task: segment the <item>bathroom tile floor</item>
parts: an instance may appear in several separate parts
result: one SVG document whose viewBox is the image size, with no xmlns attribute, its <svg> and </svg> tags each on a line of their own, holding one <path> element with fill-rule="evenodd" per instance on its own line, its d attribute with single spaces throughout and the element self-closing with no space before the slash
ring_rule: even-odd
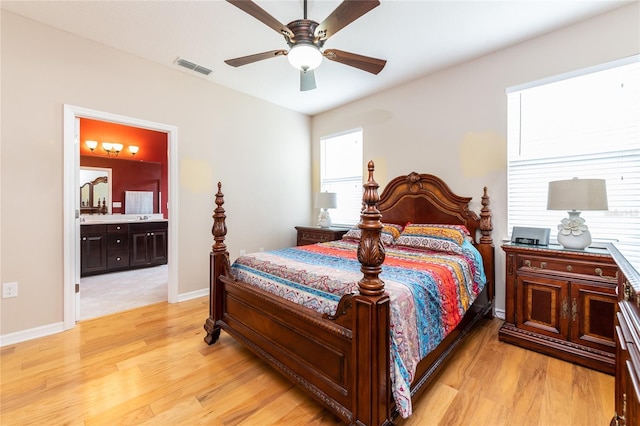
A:
<svg viewBox="0 0 640 426">
<path fill-rule="evenodd" d="M 168 300 L 168 264 L 153 267 L 86 277 L 81 278 L 80 293 L 80 321 L 99 317 Z"/>
</svg>

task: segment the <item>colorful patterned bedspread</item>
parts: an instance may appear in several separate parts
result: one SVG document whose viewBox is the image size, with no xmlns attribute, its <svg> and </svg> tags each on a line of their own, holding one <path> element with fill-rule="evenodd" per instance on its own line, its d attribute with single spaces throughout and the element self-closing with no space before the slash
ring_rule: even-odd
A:
<svg viewBox="0 0 640 426">
<path fill-rule="evenodd" d="M 380 277 L 385 282 L 385 290 L 390 298 L 391 379 L 394 398 L 401 415 L 406 418 L 412 414 L 410 387 L 418 362 L 440 343 L 451 330 L 455 328 L 484 286 L 486 281 L 480 254 L 471 243 L 465 242 L 463 255 L 396 247 L 386 247 L 386 257 Z M 340 240 L 331 242 L 251 254 L 240 258 L 233 264 L 232 271 L 237 279 L 251 284 L 284 298 L 320 312 L 333 314 L 342 295 L 359 291 L 357 282 L 363 277 L 357 257 L 357 240 Z"/>
</svg>

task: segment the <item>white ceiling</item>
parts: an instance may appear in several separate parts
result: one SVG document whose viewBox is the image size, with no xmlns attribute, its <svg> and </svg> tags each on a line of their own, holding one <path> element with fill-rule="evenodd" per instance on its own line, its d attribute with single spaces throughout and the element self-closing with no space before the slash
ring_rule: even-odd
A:
<svg viewBox="0 0 640 426">
<path fill-rule="evenodd" d="M 235 68 L 225 64 L 223 60 L 287 47 L 283 36 L 224 0 L 176 1 L 1 1 L 1 8 L 132 54 L 306 114 L 313 115 L 411 80 L 429 73 L 485 54 L 624 5 L 634 1 L 538 0 L 465 1 L 397 0 L 382 0 L 380 5 L 340 31 L 326 42 L 324 48 L 332 48 L 388 60 L 381 74 L 375 75 L 325 59 L 315 73 L 317 89 L 300 93 L 298 73 L 283 56 Z M 283 24 L 303 17 L 303 0 L 258 0 L 258 4 Z M 308 0 L 308 18 L 320 22 L 336 8 L 341 0 Z M 174 63 L 178 56 L 213 70 L 208 77 L 178 66 Z"/>
</svg>

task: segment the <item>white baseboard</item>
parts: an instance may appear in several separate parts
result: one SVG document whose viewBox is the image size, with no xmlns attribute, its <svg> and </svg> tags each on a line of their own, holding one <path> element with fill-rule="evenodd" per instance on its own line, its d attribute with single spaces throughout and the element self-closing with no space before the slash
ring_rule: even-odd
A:
<svg viewBox="0 0 640 426">
<path fill-rule="evenodd" d="M 209 294 L 209 288 L 205 288 L 203 289 L 181 294 L 178 295 L 178 302 L 181 302 L 201 297 L 208 296 Z"/>
<path fill-rule="evenodd" d="M 504 320 L 505 318 L 505 313 L 504 309 L 495 309 L 494 312 L 494 316 L 500 319 Z"/>
<path fill-rule="evenodd" d="M 46 336 L 58 333 L 64 331 L 64 322 L 59 322 L 26 330 L 0 335 L 0 347 L 6 346 L 26 341 Z"/>
<path fill-rule="evenodd" d="M 0 347 L 2 347 L 54 334 L 64 331 L 64 322 L 59 322 L 26 330 L 0 335 Z M 178 295 L 178 302 L 181 302 L 209 295 L 209 288 L 203 289 Z"/>
</svg>

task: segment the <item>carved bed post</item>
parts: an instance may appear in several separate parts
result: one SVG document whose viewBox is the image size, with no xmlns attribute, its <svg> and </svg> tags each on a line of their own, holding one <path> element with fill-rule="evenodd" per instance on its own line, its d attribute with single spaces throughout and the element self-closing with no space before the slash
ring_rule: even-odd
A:
<svg viewBox="0 0 640 426">
<path fill-rule="evenodd" d="M 377 208 L 379 197 L 377 190 L 379 186 L 373 178 L 374 165 L 371 160 L 368 164 L 368 180 L 364 185 L 363 203 L 364 207 L 359 226 L 362 232 L 357 254 L 364 277 L 359 281 L 359 293 L 353 297 L 353 365 L 355 370 L 353 386 L 353 423 L 358 424 L 375 425 L 390 424 L 391 385 L 390 380 L 389 325 L 389 299 L 384 290 L 384 283 L 379 277 L 385 257 L 385 251 L 380 237 L 383 226 L 381 222 L 382 215 Z"/>
<path fill-rule="evenodd" d="M 229 268 L 229 256 L 226 246 L 224 242 L 227 231 L 225 220 L 226 218 L 225 211 L 223 207 L 224 201 L 224 196 L 221 190 L 221 183 L 218 181 L 218 189 L 215 200 L 216 206 L 213 216 L 214 222 L 212 229 L 214 241 L 210 255 L 210 303 L 209 316 L 204 325 L 207 334 L 204 339 L 207 344 L 215 343 L 219 337 L 221 328 L 217 321 L 221 319 L 223 298 L 222 297 L 222 288 L 223 284 L 219 281 L 219 277 L 227 273 Z"/>
<path fill-rule="evenodd" d="M 488 281 L 488 288 L 487 295 L 491 303 L 493 303 L 495 287 L 494 252 L 494 248 L 492 236 L 492 215 L 490 207 L 490 198 L 487 191 L 487 187 L 484 187 L 483 194 L 481 202 L 482 206 L 480 214 L 480 222 L 479 226 L 481 237 L 477 247 L 482 256 L 485 270 L 485 274 Z M 493 318 L 493 308 L 488 313 L 486 317 Z"/>
</svg>

